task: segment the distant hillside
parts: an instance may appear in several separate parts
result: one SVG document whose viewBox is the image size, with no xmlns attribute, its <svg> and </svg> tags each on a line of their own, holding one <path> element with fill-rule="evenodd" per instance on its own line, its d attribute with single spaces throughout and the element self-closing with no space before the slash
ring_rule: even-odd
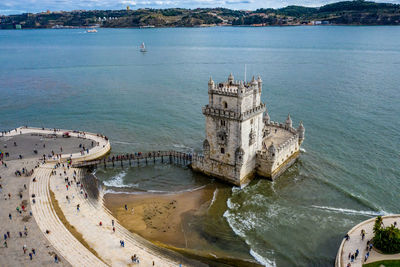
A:
<svg viewBox="0 0 400 267">
<path fill-rule="evenodd" d="M 241 11 L 222 8 L 180 9 L 182 8 L 160 9 L 116 10 L 103 10 L 60 12 L 47 12 L 35 14 L 28 13 L 19 15 L 0 16 L 0 29 L 7 29 L 18 28 L 20 24 L 22 28 L 50 28 L 87 27 L 91 26 L 106 27 L 190 27 L 224 25 L 245 26 L 301 25 L 321 25 L 328 24 L 351 25 L 400 25 L 400 4 L 379 3 L 358 0 L 356 1 L 346 1 L 325 5 L 318 8 L 314 8 L 299 6 L 289 6 L 277 9 L 258 9 L 254 11 Z"/>
</svg>

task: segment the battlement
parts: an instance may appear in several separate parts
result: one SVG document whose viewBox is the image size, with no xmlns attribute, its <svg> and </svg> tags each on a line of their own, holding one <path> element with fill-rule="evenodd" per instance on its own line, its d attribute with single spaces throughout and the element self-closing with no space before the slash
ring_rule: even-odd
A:
<svg viewBox="0 0 400 267">
<path fill-rule="evenodd" d="M 260 103 L 260 105 L 244 112 L 241 114 L 240 118 L 241 120 L 245 120 L 251 117 L 252 117 L 257 114 L 262 113 L 266 110 L 266 105 L 264 103 Z"/>
<path fill-rule="evenodd" d="M 222 117 L 230 119 L 239 120 L 239 116 L 240 117 L 238 113 L 233 111 L 216 108 L 210 107 L 208 105 L 202 108 L 202 113 L 205 115 Z"/>
<path fill-rule="evenodd" d="M 221 117 L 229 119 L 237 120 L 242 121 L 246 120 L 260 113 L 262 113 L 266 110 L 266 106 L 264 103 L 260 103 L 260 105 L 256 107 L 241 113 L 240 114 L 234 111 L 211 107 L 208 105 L 202 108 L 202 112 L 204 115 Z"/>
<path fill-rule="evenodd" d="M 297 129 L 293 127 L 289 127 L 285 124 L 277 122 L 271 121 L 269 122 L 264 122 L 265 126 L 274 126 L 279 128 L 284 129 L 292 133 L 292 134 L 296 134 L 298 133 Z"/>
<path fill-rule="evenodd" d="M 253 77 L 250 82 L 242 81 L 235 81 L 231 73 L 227 81 L 216 84 L 215 85 L 214 81 L 210 78 L 208 85 L 209 85 L 209 94 L 215 94 L 229 96 L 238 97 L 247 95 L 251 94 L 255 91 L 261 94 L 262 85 L 262 81 L 259 76 L 257 80 Z"/>
</svg>

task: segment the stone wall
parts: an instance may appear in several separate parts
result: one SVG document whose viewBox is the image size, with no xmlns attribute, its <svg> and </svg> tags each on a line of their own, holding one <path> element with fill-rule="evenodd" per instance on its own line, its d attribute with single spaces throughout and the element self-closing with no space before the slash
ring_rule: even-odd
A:
<svg viewBox="0 0 400 267">
<path fill-rule="evenodd" d="M 257 174 L 264 177 L 272 178 L 276 177 L 278 173 L 280 173 L 294 163 L 293 158 L 296 159 L 299 152 L 300 145 L 299 142 L 299 138 L 297 134 L 296 129 L 292 128 L 293 127 L 289 128 L 282 124 L 279 124 L 275 122 L 271 122 L 270 124 L 285 130 L 293 134 L 292 137 L 276 147 L 276 151 L 273 154 L 269 151 L 265 149 L 257 151 Z"/>
</svg>

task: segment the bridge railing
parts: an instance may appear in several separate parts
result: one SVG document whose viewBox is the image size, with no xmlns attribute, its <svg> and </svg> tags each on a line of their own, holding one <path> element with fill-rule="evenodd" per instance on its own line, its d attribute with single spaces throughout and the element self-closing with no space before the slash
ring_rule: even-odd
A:
<svg viewBox="0 0 400 267">
<path fill-rule="evenodd" d="M 171 150 L 169 151 L 160 151 L 142 152 L 122 154 L 105 157 L 102 159 L 88 161 L 72 162 L 72 167 L 83 167 L 99 165 L 103 164 L 104 166 L 108 163 L 112 163 L 113 165 L 118 162 L 122 162 L 127 161 L 132 162 L 145 160 L 146 162 L 153 159 L 153 160 L 161 158 L 163 162 L 163 157 L 168 157 L 169 161 L 176 160 L 181 160 L 184 164 L 188 163 L 189 164 L 192 160 L 192 154 L 178 151 Z"/>
</svg>

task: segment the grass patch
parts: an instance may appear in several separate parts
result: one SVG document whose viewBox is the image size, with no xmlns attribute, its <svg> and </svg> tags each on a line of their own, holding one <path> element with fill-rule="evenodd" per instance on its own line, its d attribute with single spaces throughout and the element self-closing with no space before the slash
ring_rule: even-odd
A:
<svg viewBox="0 0 400 267">
<path fill-rule="evenodd" d="M 56 214 L 60 220 L 71 234 L 85 247 L 98 258 L 107 265 L 108 265 L 98 254 L 94 249 L 89 246 L 89 245 L 83 237 L 81 233 L 77 231 L 75 227 L 70 224 L 63 213 L 59 205 L 54 193 L 50 189 L 50 195 L 54 210 Z"/>
<path fill-rule="evenodd" d="M 363 265 L 363 267 L 380 267 L 382 265 L 386 267 L 400 267 L 400 260 L 385 260 L 383 261 L 379 261 L 366 264 Z"/>
</svg>

